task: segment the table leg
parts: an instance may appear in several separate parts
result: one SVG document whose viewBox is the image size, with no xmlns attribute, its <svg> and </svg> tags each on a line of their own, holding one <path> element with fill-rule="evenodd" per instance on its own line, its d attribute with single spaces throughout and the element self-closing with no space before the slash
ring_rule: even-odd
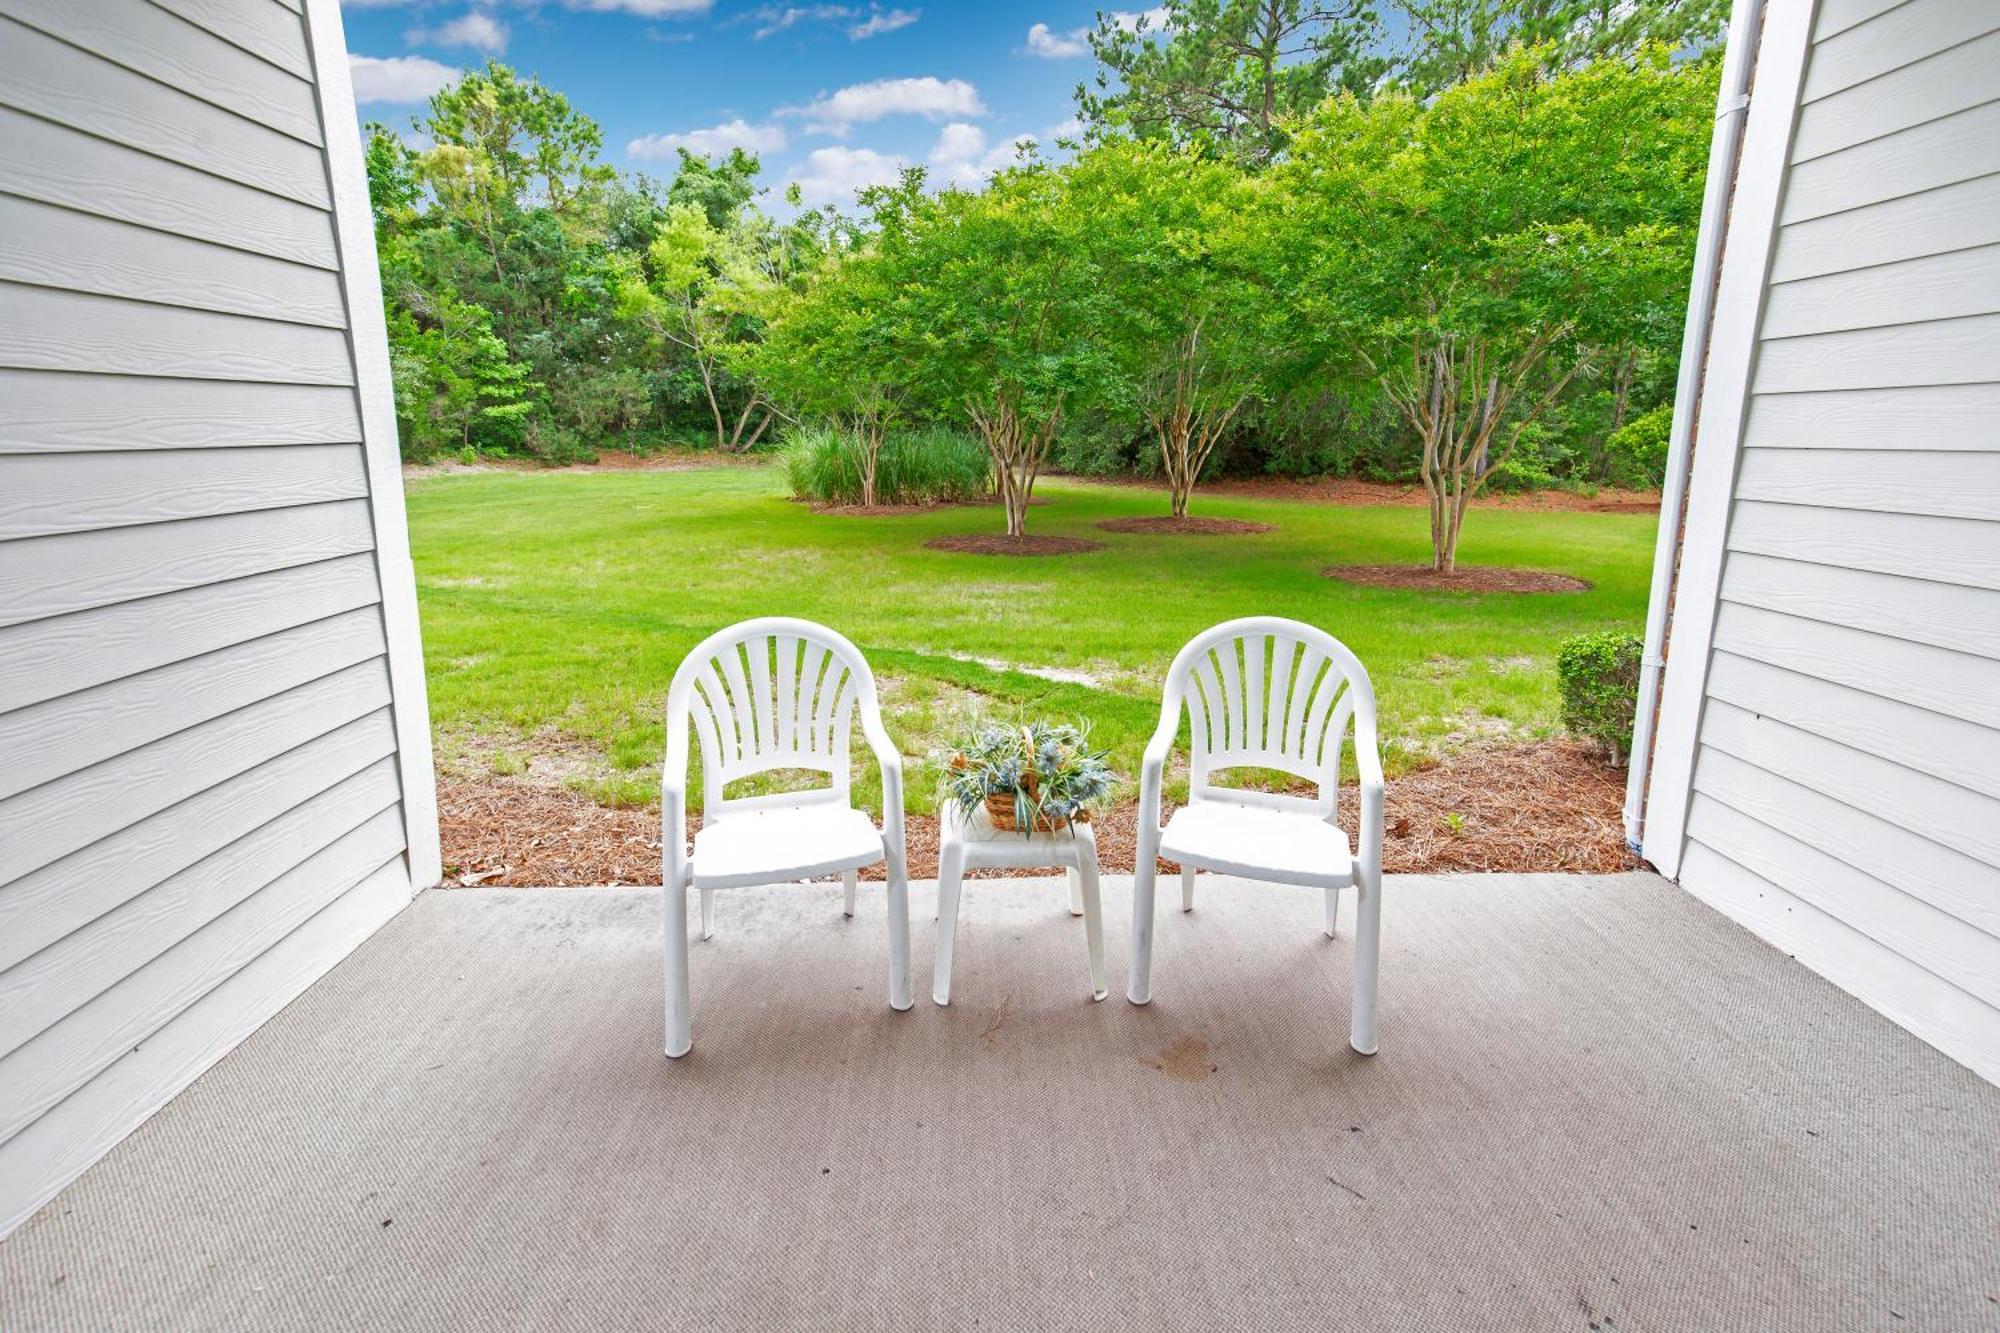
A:
<svg viewBox="0 0 2000 1333">
<path fill-rule="evenodd" d="M 1069 891 L 1069 912 L 1071 916 L 1079 916 L 1084 914 L 1084 903 L 1080 870 L 1075 866 L 1066 867 Z"/>
<path fill-rule="evenodd" d="M 962 886 L 964 855 L 963 845 L 948 841 L 939 854 L 938 913 L 935 931 L 933 999 L 938 1006 L 949 1006 L 956 925 Z"/>
<path fill-rule="evenodd" d="M 1095 855 L 1086 855 L 1075 872 L 1085 923 L 1092 997 L 1093 1001 L 1102 1001 L 1108 994 L 1105 960 L 1099 870 Z"/>
</svg>

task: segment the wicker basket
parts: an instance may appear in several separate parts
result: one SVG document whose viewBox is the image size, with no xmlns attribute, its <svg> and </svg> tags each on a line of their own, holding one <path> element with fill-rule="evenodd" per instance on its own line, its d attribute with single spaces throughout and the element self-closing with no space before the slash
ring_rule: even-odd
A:
<svg viewBox="0 0 2000 1333">
<path fill-rule="evenodd" d="M 985 799 L 985 807 L 989 819 L 995 829 L 1002 831 L 1018 831 L 1020 826 L 1017 817 L 1016 802 L 1013 794 L 990 794 Z M 1034 821 L 1032 832 L 1050 832 L 1067 827 L 1072 823 L 1089 823 L 1091 813 L 1087 810 L 1081 810 L 1072 818 L 1042 816 Z"/>
</svg>

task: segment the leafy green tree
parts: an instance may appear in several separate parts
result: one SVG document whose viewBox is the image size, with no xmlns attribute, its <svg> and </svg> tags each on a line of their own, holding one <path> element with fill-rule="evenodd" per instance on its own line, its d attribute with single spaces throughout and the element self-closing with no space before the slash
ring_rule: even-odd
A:
<svg viewBox="0 0 2000 1333">
<path fill-rule="evenodd" d="M 901 283 L 893 264 L 874 245 L 866 245 L 836 254 L 810 278 L 803 290 L 766 306 L 772 313 L 766 340 L 755 348 L 749 362 L 757 379 L 797 417 L 825 418 L 838 426 L 860 479 L 862 504 L 876 504 L 881 453 L 889 430 L 902 419 L 912 398 L 909 313 L 899 299 Z"/>
<path fill-rule="evenodd" d="M 1424 98 L 1485 73 L 1514 45 L 1547 45 L 1560 63 L 1579 64 L 1609 57 L 1631 58 L 1651 45 L 1686 53 L 1701 53 L 1719 44 L 1728 21 L 1729 0 L 1398 0 L 1409 36 L 1409 45 L 1398 61 L 1394 82 Z"/>
<path fill-rule="evenodd" d="M 1114 367 L 1102 333 L 1119 316 L 1095 264 L 1097 223 L 1074 205 L 1062 173 L 1042 162 L 1032 161 L 998 172 L 985 192 L 923 193 L 921 171 L 907 172 L 902 184 L 866 195 L 877 229 L 876 244 L 893 271 L 917 277 L 899 290 L 899 318 L 907 332 L 909 380 L 938 415 L 962 412 L 970 419 L 992 457 L 1010 536 L 1024 536 L 1029 501 L 1065 414 L 1102 391 Z"/>
<path fill-rule="evenodd" d="M 1262 394 L 1280 329 L 1270 287 L 1267 228 L 1256 182 L 1230 163 L 1156 141 L 1107 141 L 1066 168 L 1070 207 L 1095 223 L 1097 282 L 1116 315 L 1098 331 L 1112 355 L 1109 391 L 1139 414 L 1156 440 L 1174 517 L 1185 517 L 1191 494 L 1220 441 L 1245 408 Z"/>
<path fill-rule="evenodd" d="M 427 322 L 421 323 L 411 309 L 395 311 L 389 326 L 392 377 L 395 389 L 401 436 L 406 450 L 421 457 L 443 449 L 507 443 L 518 436 L 520 423 L 537 408 L 528 368 L 510 360 L 505 345 L 491 331 L 483 309 L 447 297 L 426 302 Z"/>
<path fill-rule="evenodd" d="M 1328 102 L 1299 136 L 1283 185 L 1292 199 L 1290 253 L 1300 258 L 1288 281 L 1303 330 L 1326 329 L 1335 348 L 1377 381 L 1419 440 L 1419 474 L 1429 495 L 1434 566 L 1451 572 L 1469 500 L 1510 459 L 1524 432 L 1610 350 L 1644 337 L 1685 295 L 1714 87 L 1711 67 L 1673 64 L 1657 47 L 1635 64 L 1607 59 L 1573 70 L 1553 69 L 1548 48 L 1512 52 L 1492 73 L 1442 94 L 1426 108 L 1400 97 Z"/>
<path fill-rule="evenodd" d="M 667 343 L 687 354 L 712 417 L 716 447 L 731 452 L 749 447 L 761 438 L 773 414 L 763 394 L 752 386 L 735 384 L 731 372 L 729 344 L 748 338 L 760 295 L 773 278 L 739 228 L 726 231 L 714 227 L 699 205 L 671 202 L 646 254 L 646 264 L 620 285 L 619 310 L 642 321 Z M 734 390 L 742 403 L 732 414 L 725 414 L 723 401 Z"/>
<path fill-rule="evenodd" d="M 710 226 L 718 230 L 726 230 L 736 225 L 755 199 L 758 189 L 755 182 L 761 168 L 760 159 L 737 147 L 715 162 L 684 148 L 678 149 L 679 168 L 667 194 L 669 204 L 689 204 L 701 209 Z"/>
<path fill-rule="evenodd" d="M 1095 91 L 1081 84 L 1076 95 L 1081 118 L 1101 131 L 1125 131 L 1142 138 L 1161 137 L 1227 152 L 1255 165 L 1269 161 L 1287 142 L 1286 125 L 1335 92 L 1365 93 L 1389 67 L 1380 49 L 1381 25 L 1370 0 L 1167 0 L 1164 22 L 1155 28 L 1149 18 L 1102 12 L 1088 39 L 1099 66 Z"/>
<path fill-rule="evenodd" d="M 570 210 L 614 173 L 598 161 L 603 135 L 595 122 L 575 110 L 565 96 L 494 61 L 483 70 L 473 72 L 433 96 L 424 128 L 437 149 L 472 155 L 477 159 L 484 188 L 511 207 L 522 208 L 532 196 L 560 215 Z"/>
</svg>

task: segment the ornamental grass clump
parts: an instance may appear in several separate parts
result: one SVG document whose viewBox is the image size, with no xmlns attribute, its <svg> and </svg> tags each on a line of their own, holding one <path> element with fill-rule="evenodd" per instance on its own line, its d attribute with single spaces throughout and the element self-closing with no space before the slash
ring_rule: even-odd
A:
<svg viewBox="0 0 2000 1333">
<path fill-rule="evenodd" d="M 1104 808 L 1117 781 L 1104 751 L 1089 747 L 1087 727 L 1033 721 L 1022 725 L 984 724 L 965 732 L 942 766 L 940 800 L 954 803 L 968 820 L 983 804 L 997 829 L 1019 829 L 1024 835 L 1088 822 L 1093 811 Z"/>
</svg>

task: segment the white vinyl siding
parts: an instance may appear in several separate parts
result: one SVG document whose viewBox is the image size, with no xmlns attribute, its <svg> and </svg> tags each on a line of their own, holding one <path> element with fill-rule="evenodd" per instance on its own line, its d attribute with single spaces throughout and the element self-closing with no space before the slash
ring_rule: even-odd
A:
<svg viewBox="0 0 2000 1333">
<path fill-rule="evenodd" d="M 422 888 L 434 850 L 418 855 L 410 810 L 430 810 L 412 781 L 405 727 L 425 714 L 390 604 L 408 565 L 400 519 L 379 512 L 396 445 L 367 405 L 379 364 L 379 313 L 354 314 L 344 249 L 374 262 L 365 206 L 334 165 L 338 151 L 359 159 L 351 110 L 321 112 L 319 17 L 279 0 L 0 0 L 0 1234 L 6 1231 Z M 328 96 L 349 96 L 336 20 Z"/>
<path fill-rule="evenodd" d="M 1689 791 L 1661 795 L 1686 802 L 1680 882 L 1990 1079 L 2000 1081 L 2000 8 L 1985 0 L 1912 0 L 1896 5 L 1823 2 L 1818 13 L 1793 128 L 1712 608 L 1681 606 L 1675 616 L 1711 616 Z"/>
</svg>

